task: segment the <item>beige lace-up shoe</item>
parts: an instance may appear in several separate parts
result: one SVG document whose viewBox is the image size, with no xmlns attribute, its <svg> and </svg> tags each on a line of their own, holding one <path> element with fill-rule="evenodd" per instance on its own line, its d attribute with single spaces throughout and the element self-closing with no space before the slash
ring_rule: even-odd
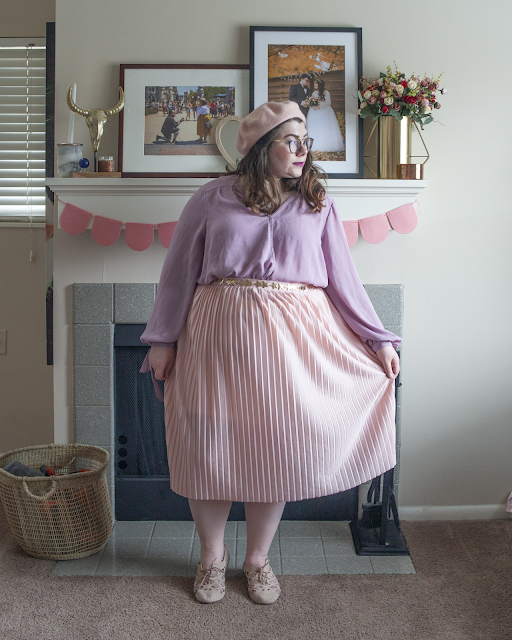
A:
<svg viewBox="0 0 512 640">
<path fill-rule="evenodd" d="M 226 547 L 224 547 L 224 558 L 219 562 L 213 561 L 209 567 L 205 568 L 199 562 L 197 566 L 197 572 L 194 587 L 195 598 L 202 603 L 212 603 L 221 600 L 225 594 L 225 572 L 229 562 L 229 553 Z"/>
<path fill-rule="evenodd" d="M 248 582 L 248 589 L 249 595 L 254 602 L 261 604 L 272 604 L 279 598 L 281 590 L 277 578 L 270 567 L 268 557 L 263 567 L 249 566 L 243 563 L 243 570 Z"/>
</svg>

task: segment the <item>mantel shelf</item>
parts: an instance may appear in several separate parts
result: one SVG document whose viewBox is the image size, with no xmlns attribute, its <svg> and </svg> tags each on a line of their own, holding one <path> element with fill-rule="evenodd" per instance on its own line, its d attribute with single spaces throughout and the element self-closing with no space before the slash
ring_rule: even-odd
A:
<svg viewBox="0 0 512 640">
<path fill-rule="evenodd" d="M 59 216 L 65 203 L 69 202 L 94 214 L 112 218 L 126 222 L 149 222 L 156 223 L 177 220 L 188 199 L 204 184 L 211 180 L 202 178 L 53 178 L 46 180 L 46 184 L 55 194 L 59 200 Z M 339 179 L 327 181 L 327 193 L 338 203 L 342 219 L 347 220 L 358 220 L 385 213 L 400 206 L 414 201 L 427 185 L 427 180 L 346 180 Z"/>
</svg>

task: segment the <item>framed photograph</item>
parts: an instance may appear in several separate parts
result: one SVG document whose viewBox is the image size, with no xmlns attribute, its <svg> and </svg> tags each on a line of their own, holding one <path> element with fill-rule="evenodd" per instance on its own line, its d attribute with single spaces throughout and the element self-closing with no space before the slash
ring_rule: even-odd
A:
<svg viewBox="0 0 512 640">
<path fill-rule="evenodd" d="M 308 136 L 314 139 L 312 148 L 313 160 L 332 178 L 363 178 L 363 121 L 358 115 L 358 90 L 359 80 L 362 76 L 362 28 L 312 27 L 264 27 L 252 26 L 250 30 L 251 57 L 250 78 L 250 110 L 267 101 L 277 102 L 291 100 L 297 102 L 307 121 Z"/>
<path fill-rule="evenodd" d="M 125 105 L 119 117 L 119 143 L 118 166 L 124 177 L 215 177 L 226 173 L 226 163 L 215 142 L 216 127 L 227 116 L 243 117 L 249 113 L 249 65 L 226 65 L 120 64 L 120 83 L 125 93 Z"/>
</svg>

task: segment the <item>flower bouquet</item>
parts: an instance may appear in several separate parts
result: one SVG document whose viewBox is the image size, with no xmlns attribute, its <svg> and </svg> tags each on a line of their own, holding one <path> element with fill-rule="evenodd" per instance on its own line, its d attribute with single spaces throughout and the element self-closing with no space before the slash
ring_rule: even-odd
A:
<svg viewBox="0 0 512 640">
<path fill-rule="evenodd" d="M 303 106 L 307 108 L 310 107 L 314 107 L 319 105 L 320 100 L 316 97 L 310 96 L 303 101 Z"/>
<path fill-rule="evenodd" d="M 440 79 L 442 74 L 436 78 L 424 77 L 421 81 L 414 74 L 408 79 L 395 67 L 395 73 L 388 65 L 386 73 L 380 73 L 380 77 L 372 81 L 361 79 L 362 90 L 358 92 L 360 103 L 359 115 L 363 118 L 370 116 L 375 120 L 382 116 L 393 116 L 400 121 L 404 116 L 409 117 L 423 129 L 425 125 L 433 121 L 432 110 L 442 108 L 435 94 L 439 90 L 441 94 L 446 94 L 448 90 L 440 89 Z"/>
</svg>

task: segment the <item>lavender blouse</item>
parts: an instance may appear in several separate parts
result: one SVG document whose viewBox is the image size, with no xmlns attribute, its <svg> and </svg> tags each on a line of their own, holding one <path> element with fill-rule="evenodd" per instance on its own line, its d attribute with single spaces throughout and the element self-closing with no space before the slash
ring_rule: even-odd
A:
<svg viewBox="0 0 512 640">
<path fill-rule="evenodd" d="M 327 197 L 320 212 L 310 212 L 311 208 L 298 194 L 294 194 L 271 215 L 254 213 L 233 190 L 238 176 L 224 176 L 201 187 L 186 205 L 179 219 L 163 265 L 154 307 L 141 341 L 156 346 L 169 346 L 176 342 L 185 324 L 191 305 L 196 285 L 205 285 L 218 278 L 242 278 L 307 283 L 323 288 L 335 307 L 352 330 L 375 351 L 391 344 L 396 348 L 402 340 L 383 327 L 362 285 L 352 260 L 342 223 L 333 200 Z"/>
</svg>

